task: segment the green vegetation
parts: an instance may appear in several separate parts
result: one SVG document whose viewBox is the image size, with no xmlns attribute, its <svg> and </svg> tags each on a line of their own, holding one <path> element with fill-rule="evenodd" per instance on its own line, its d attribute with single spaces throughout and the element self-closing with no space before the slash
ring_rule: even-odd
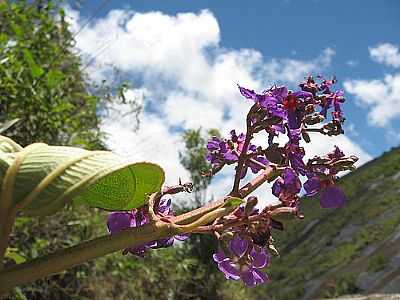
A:
<svg viewBox="0 0 400 300">
<path fill-rule="evenodd" d="M 387 262 L 388 258 L 382 255 L 383 254 L 378 254 L 371 257 L 368 266 L 368 272 L 378 272 L 384 269 Z"/>
<path fill-rule="evenodd" d="M 24 1 L 18 1 L 14 3 L 3 1 L 0 5 L 0 72 L 0 122 L 17 118 L 21 121 L 7 132 L 8 136 L 23 145 L 41 141 L 51 144 L 64 145 L 77 145 L 89 148 L 102 148 L 100 129 L 96 111 L 99 99 L 89 93 L 89 88 L 81 71 L 81 60 L 72 50 L 74 40 L 64 19 L 64 12 L 52 2 L 34 1 L 31 5 Z"/>
</svg>

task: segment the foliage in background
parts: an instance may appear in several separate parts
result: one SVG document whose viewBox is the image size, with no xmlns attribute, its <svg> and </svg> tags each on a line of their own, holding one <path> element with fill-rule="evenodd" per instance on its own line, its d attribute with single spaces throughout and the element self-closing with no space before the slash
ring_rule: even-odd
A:
<svg viewBox="0 0 400 300">
<path fill-rule="evenodd" d="M 103 148 L 99 126 L 99 121 L 96 111 L 99 98 L 90 94 L 83 75 L 80 70 L 81 60 L 72 49 L 74 41 L 73 37 L 64 18 L 64 12 L 54 2 L 36 1 L 31 4 L 25 1 L 18 1 L 13 3 L 6 1 L 0 3 L 0 121 L 18 118 L 21 122 L 6 132 L 8 136 L 23 145 L 41 141 L 51 144 L 66 145 L 77 145 L 89 148 Z"/>
<path fill-rule="evenodd" d="M 186 130 L 183 134 L 183 140 L 185 144 L 185 151 L 180 153 L 179 154 L 181 163 L 190 173 L 191 181 L 193 184 L 194 197 L 197 205 L 201 204 L 205 200 L 207 200 L 205 192 L 211 181 L 211 177 L 203 176 L 203 173 L 211 169 L 211 165 L 205 159 L 207 150 L 206 145 L 209 138 L 213 136 L 220 136 L 218 130 L 214 129 L 208 130 L 206 138 L 202 134 L 202 128 L 197 129 L 192 129 Z"/>
</svg>

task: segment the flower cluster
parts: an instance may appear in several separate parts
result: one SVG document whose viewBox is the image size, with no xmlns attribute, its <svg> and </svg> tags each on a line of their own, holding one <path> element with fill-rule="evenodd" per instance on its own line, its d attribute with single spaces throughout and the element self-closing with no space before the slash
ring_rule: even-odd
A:
<svg viewBox="0 0 400 300">
<path fill-rule="evenodd" d="M 272 194 L 278 198 L 281 206 L 286 208 L 296 216 L 303 217 L 300 211 L 300 198 L 301 192 L 310 197 L 320 194 L 320 205 L 324 208 L 338 208 L 345 204 L 346 198 L 343 192 L 336 184 L 338 171 L 353 170 L 357 157 L 347 157 L 336 145 L 334 150 L 324 156 L 317 156 L 305 162 L 305 149 L 300 145 L 303 141 L 307 143 L 311 142 L 310 132 L 314 132 L 330 136 L 343 134 L 342 125 L 344 121 L 342 106 L 345 100 L 343 90 L 331 90 L 337 78 L 328 80 L 318 76 L 319 83 L 310 76 L 300 83 L 298 91 L 291 91 L 286 87 L 274 86 L 259 94 L 249 89 L 239 86 L 240 93 L 254 103 L 247 116 L 247 130 L 245 134 L 236 135 L 235 130 L 231 131 L 231 137 L 227 139 L 212 137 L 207 146 L 208 151 L 206 159 L 211 162 L 213 175 L 225 165 L 236 164 L 236 175 L 243 179 L 249 167 L 255 175 L 269 166 L 281 170 L 272 186 Z M 267 248 L 274 249 L 271 229 L 283 229 L 283 225 L 271 218 L 271 212 L 266 209 L 260 212 L 253 210 L 250 215 L 236 214 L 236 225 L 245 219 L 253 221 L 239 227 L 225 229 L 220 238 L 220 250 L 213 256 L 219 268 L 227 278 L 235 280 L 242 279 L 247 286 L 253 286 L 267 281 L 267 276 L 259 270 L 266 266 L 269 259 Z M 264 149 L 251 143 L 255 133 L 266 132 L 268 147 Z M 287 136 L 287 142 L 282 145 L 274 141 L 281 134 Z M 230 194 L 238 193 L 237 185 Z M 326 120 L 330 112 L 331 118 Z M 305 178 L 302 185 L 301 177 Z M 232 236 L 227 240 L 226 235 Z"/>
<path fill-rule="evenodd" d="M 237 232 L 228 243 L 229 247 L 225 247 L 225 251 L 221 249 L 215 254 L 213 256 L 214 261 L 216 262 L 220 271 L 222 271 L 227 279 L 237 280 L 241 279 L 247 286 L 252 287 L 264 283 L 268 281 L 268 276 L 260 270 L 268 266 L 269 260 L 269 256 L 265 249 L 259 246 L 253 244 L 247 239 L 240 236 Z"/>
<path fill-rule="evenodd" d="M 308 142 L 312 141 L 308 132 L 317 132 L 329 135 L 337 135 L 343 133 L 342 126 L 344 119 L 341 105 L 345 102 L 343 90 L 332 91 L 332 87 L 336 82 L 336 78 L 328 80 L 319 76 L 321 83 L 317 83 L 310 75 L 305 81 L 300 83 L 298 91 L 290 91 L 285 86 L 278 87 L 274 86 L 260 94 L 246 88 L 239 86 L 240 93 L 246 98 L 251 100 L 255 103 L 249 113 L 247 133 L 238 135 L 232 130 L 230 139 L 224 139 L 213 137 L 207 145 L 208 153 L 206 158 L 211 162 L 214 174 L 224 166 L 238 162 L 241 153 L 244 161 L 244 168 L 240 170 L 240 178 L 244 177 L 249 167 L 256 174 L 271 163 L 285 168 L 281 176 L 275 182 L 273 188 L 273 194 L 287 206 L 297 206 L 298 196 L 302 186 L 299 176 L 306 176 L 307 180 L 304 186 L 307 196 L 313 196 L 321 191 L 321 206 L 329 208 L 342 206 L 345 202 L 345 196 L 335 184 L 337 170 L 332 166 L 340 161 L 346 161 L 348 170 L 356 160 L 355 156 L 347 159 L 338 147 L 331 153 L 327 155 L 329 159 L 317 157 L 307 163 L 304 162 L 305 150 L 300 144 L 301 140 Z M 263 149 L 250 143 L 253 134 L 264 130 L 268 135 L 269 148 Z M 282 146 L 273 141 L 280 134 L 286 134 L 288 142 Z M 331 111 L 331 121 L 319 128 L 309 127 L 323 122 L 326 118 L 329 111 Z M 246 138 L 250 139 L 247 143 Z"/>
<path fill-rule="evenodd" d="M 135 227 L 139 227 L 149 223 L 150 219 L 148 212 L 144 207 L 139 209 L 134 209 L 128 212 L 115 212 L 111 213 L 108 217 L 107 225 L 109 233 L 112 234 L 131 228 Z M 173 245 L 175 239 L 179 240 L 183 240 L 187 239 L 187 235 L 176 235 L 176 236 L 159 240 L 153 241 L 149 243 L 135 247 L 126 248 L 123 252 L 125 254 L 130 253 L 134 255 L 143 257 L 148 249 L 165 248 Z M 163 217 L 167 217 L 173 215 L 173 212 L 171 206 L 171 199 L 166 200 L 162 198 L 154 208 L 154 212 L 158 215 Z"/>
</svg>

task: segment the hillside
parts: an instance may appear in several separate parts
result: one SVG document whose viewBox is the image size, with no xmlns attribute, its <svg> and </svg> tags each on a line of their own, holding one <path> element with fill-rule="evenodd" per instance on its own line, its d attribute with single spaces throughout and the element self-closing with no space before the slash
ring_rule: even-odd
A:
<svg viewBox="0 0 400 300">
<path fill-rule="evenodd" d="M 254 291 L 259 299 L 273 299 L 282 300 L 331 298 L 347 294 L 400 293 L 400 148 L 395 148 L 341 179 L 340 183 L 349 199 L 348 203 L 344 208 L 333 210 L 324 210 L 319 208 L 319 200 L 315 198 L 304 199 L 302 209 L 306 217 L 302 220 L 287 219 L 285 231 L 274 233 L 281 253 L 281 258 L 274 258 L 269 271 L 271 283 Z"/>
</svg>

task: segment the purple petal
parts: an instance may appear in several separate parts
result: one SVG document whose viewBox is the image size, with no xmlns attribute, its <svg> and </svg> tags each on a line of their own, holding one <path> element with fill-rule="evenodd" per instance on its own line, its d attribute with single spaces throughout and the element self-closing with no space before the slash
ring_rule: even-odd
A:
<svg viewBox="0 0 400 300">
<path fill-rule="evenodd" d="M 278 178 L 274 183 L 272 187 L 272 191 L 273 195 L 276 195 L 274 196 L 279 197 L 280 193 L 281 193 L 283 184 L 283 180 L 282 178 Z"/>
<path fill-rule="evenodd" d="M 248 162 L 248 165 L 251 169 L 254 174 L 258 173 L 259 171 L 263 169 L 261 166 L 252 162 Z M 257 161 L 265 165 L 266 166 L 268 166 L 269 163 L 267 159 L 261 156 L 257 156 L 256 158 L 253 158 Z"/>
<path fill-rule="evenodd" d="M 303 161 L 302 157 L 303 155 L 298 153 L 290 152 L 288 155 L 289 160 L 292 167 L 303 176 L 306 174 L 306 167 L 304 162 Z"/>
<path fill-rule="evenodd" d="M 144 213 L 141 209 L 134 209 L 136 210 L 132 210 L 132 215 L 133 217 L 131 221 L 131 227 L 138 227 L 147 224 L 148 222 L 147 218 Z"/>
<path fill-rule="evenodd" d="M 175 235 L 174 238 L 180 241 L 184 241 L 188 239 L 189 238 L 189 234 L 184 234 L 180 235 Z"/>
<path fill-rule="evenodd" d="M 296 91 L 298 92 L 294 92 L 293 95 L 297 98 L 303 98 L 312 97 L 313 95 L 312 93 L 305 91 Z"/>
<path fill-rule="evenodd" d="M 341 97 L 344 96 L 344 91 L 342 90 L 337 90 L 335 93 L 335 94 L 337 97 Z"/>
<path fill-rule="evenodd" d="M 218 263 L 218 267 L 220 271 L 222 271 L 227 279 L 231 279 L 236 280 L 240 279 L 240 274 L 239 270 L 235 268 L 233 264 L 228 261 L 230 260 L 225 260 L 220 263 Z"/>
<path fill-rule="evenodd" d="M 296 129 L 300 128 L 302 119 L 303 118 L 303 114 L 301 111 L 297 110 L 289 110 L 287 114 L 288 116 L 288 124 L 290 129 Z"/>
<path fill-rule="evenodd" d="M 257 146 L 253 144 L 250 144 L 248 148 L 248 151 L 255 152 L 256 152 L 257 148 Z"/>
<path fill-rule="evenodd" d="M 254 276 L 253 271 L 249 269 L 250 270 L 245 271 L 241 273 L 241 278 L 246 285 L 246 286 L 251 287 L 252 287 L 256 286 L 256 282 Z"/>
<path fill-rule="evenodd" d="M 152 249 L 165 248 L 172 246 L 174 242 L 174 238 L 170 237 L 172 238 L 167 238 L 159 240 L 156 241 L 155 245 L 152 245 L 151 247 Z"/>
<path fill-rule="evenodd" d="M 238 85 L 239 90 L 240 92 L 245 98 L 255 100 L 257 94 L 252 90 L 247 89 Z"/>
<path fill-rule="evenodd" d="M 280 118 L 285 119 L 287 118 L 287 114 L 286 110 L 280 107 L 273 107 L 275 108 L 270 108 L 269 110 L 272 115 Z"/>
<path fill-rule="evenodd" d="M 240 258 L 245 254 L 248 248 L 249 244 L 247 240 L 243 239 L 242 240 L 238 234 L 236 234 L 230 243 L 230 249 L 234 255 L 235 255 Z"/>
<path fill-rule="evenodd" d="M 238 159 L 237 155 L 232 153 L 232 152 L 229 151 L 225 153 L 224 152 L 223 156 L 226 161 L 231 162 L 237 161 Z"/>
<path fill-rule="evenodd" d="M 321 187 L 320 182 L 320 180 L 318 176 L 315 176 L 311 177 L 305 182 L 303 186 L 306 192 L 306 195 L 311 197 L 312 196 L 316 195 L 319 191 Z"/>
<path fill-rule="evenodd" d="M 220 249 L 219 249 L 217 253 L 213 254 L 213 258 L 215 262 L 219 263 L 225 260 L 229 260 L 229 258 L 227 258 L 224 252 Z"/>
<path fill-rule="evenodd" d="M 293 183 L 298 177 L 296 173 L 290 168 L 285 168 L 282 175 L 283 175 L 285 185 L 289 185 Z"/>
<path fill-rule="evenodd" d="M 259 251 L 253 248 L 251 252 L 250 251 L 250 255 L 252 258 L 252 266 L 257 269 L 266 267 L 268 265 L 269 261 L 269 257 L 267 253 L 263 249 Z"/>
<path fill-rule="evenodd" d="M 255 281 L 255 285 L 263 284 L 264 283 L 269 281 L 268 275 L 259 270 L 253 270 L 253 276 Z"/>
<path fill-rule="evenodd" d="M 280 87 L 278 87 L 272 90 L 272 93 L 274 97 L 276 97 L 279 102 L 282 102 L 284 98 L 286 98 L 288 94 L 288 89 L 284 86 Z"/>
<path fill-rule="evenodd" d="M 169 198 L 168 200 L 162 199 L 160 201 L 158 207 L 156 207 L 156 212 L 164 215 L 168 215 L 172 213 L 171 210 L 171 199 Z"/>
<path fill-rule="evenodd" d="M 216 137 L 214 137 L 209 141 L 208 141 L 207 145 L 207 149 L 211 151 L 214 151 L 219 149 L 219 145 L 221 141 L 221 140 Z"/>
<path fill-rule="evenodd" d="M 110 234 L 116 233 L 122 230 L 129 229 L 131 226 L 132 214 L 129 212 L 114 212 L 110 214 L 109 213 L 107 224 L 108 230 Z"/>
<path fill-rule="evenodd" d="M 260 106 L 268 109 L 268 108 L 276 106 L 276 105 L 278 101 L 275 97 L 270 96 L 266 95 L 261 96 L 263 97 L 259 97 L 259 102 Z"/>
<path fill-rule="evenodd" d="M 271 126 L 274 130 L 275 131 L 282 133 L 285 133 L 286 132 L 285 128 L 283 124 L 276 124 Z"/>
<path fill-rule="evenodd" d="M 320 203 L 321 207 L 326 208 L 337 208 L 341 207 L 345 204 L 347 200 L 345 195 L 341 189 L 335 185 L 331 185 L 326 188 L 323 191 L 321 195 Z"/>
</svg>

